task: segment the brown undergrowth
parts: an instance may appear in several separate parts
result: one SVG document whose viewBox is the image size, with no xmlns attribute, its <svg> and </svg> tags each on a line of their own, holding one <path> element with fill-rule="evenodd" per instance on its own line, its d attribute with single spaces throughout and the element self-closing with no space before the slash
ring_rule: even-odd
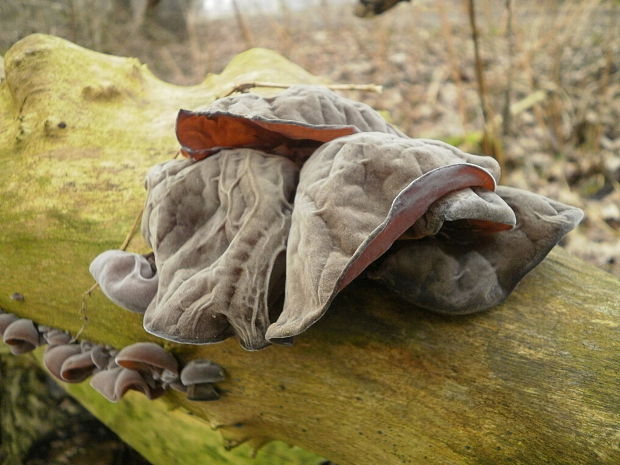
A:
<svg viewBox="0 0 620 465">
<path fill-rule="evenodd" d="M 440 138 L 471 152 L 481 153 L 485 146 L 483 113 L 481 106 L 466 0 L 419 0 L 401 4 L 377 18 L 361 19 L 353 16 L 353 2 L 308 1 L 306 10 L 295 10 L 291 1 L 280 0 L 277 12 L 248 11 L 248 2 L 236 0 L 237 10 L 227 19 L 199 14 L 197 0 L 163 0 L 150 10 L 146 2 L 112 0 L 92 3 L 79 0 L 17 2 L 9 0 L 0 5 L 0 54 L 14 41 L 32 32 L 50 32 L 103 52 L 138 57 L 162 78 L 182 85 L 200 82 L 208 72 L 219 72 L 232 57 L 250 45 L 274 49 L 315 74 L 326 76 L 335 82 L 382 85 L 384 93 L 346 92 L 350 96 L 387 112 L 390 119 L 412 137 Z M 527 189 L 582 207 L 587 215 L 579 230 L 570 234 L 563 244 L 571 252 L 620 276 L 620 4 L 615 0 L 475 1 L 480 57 L 485 83 L 486 124 L 505 157 L 503 183 Z M 147 5 L 143 11 L 135 5 Z"/>
</svg>

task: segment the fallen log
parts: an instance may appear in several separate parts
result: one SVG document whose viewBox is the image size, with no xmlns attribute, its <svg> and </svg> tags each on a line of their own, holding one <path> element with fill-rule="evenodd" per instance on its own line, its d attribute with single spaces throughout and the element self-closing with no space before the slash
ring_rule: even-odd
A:
<svg viewBox="0 0 620 465">
<path fill-rule="evenodd" d="M 86 384 L 67 386 L 70 392 L 153 463 L 193 463 L 207 459 L 220 464 L 253 462 L 249 452 L 227 454 L 218 441 L 221 433 L 228 448 L 247 441 L 254 447 L 274 438 L 309 449 L 342 465 L 421 463 L 506 464 L 614 464 L 620 462 L 620 280 L 557 250 L 525 279 L 506 303 L 489 312 L 468 316 L 437 316 L 411 307 L 369 282 L 359 280 L 337 298 L 327 316 L 288 347 L 273 346 L 258 352 L 244 352 L 234 340 L 207 346 L 182 345 L 160 340 L 143 331 L 140 316 L 121 310 L 96 291 L 89 300 L 82 338 L 120 348 L 137 341 L 157 341 L 182 361 L 205 357 L 222 365 L 229 374 L 219 401 L 198 403 L 173 392 L 154 402 L 132 394 L 117 404 L 108 404 Z M 186 88 L 158 81 L 138 60 L 101 55 L 52 36 L 33 35 L 15 44 L 5 55 L 5 78 L 0 84 L 0 224 L 0 308 L 76 334 L 84 326 L 80 311 L 82 295 L 92 284 L 87 265 L 100 251 L 119 247 L 144 202 L 143 177 L 150 166 L 175 156 L 178 147 L 173 128 L 177 109 L 202 107 L 244 82 L 319 83 L 323 81 L 271 51 L 256 49 L 238 55 L 220 75 L 209 75 L 203 84 Z M 286 463 L 284 456 L 306 465 L 320 460 L 302 450 L 267 445 L 255 463 Z M 136 239 L 130 249 L 145 253 L 147 245 Z"/>
</svg>

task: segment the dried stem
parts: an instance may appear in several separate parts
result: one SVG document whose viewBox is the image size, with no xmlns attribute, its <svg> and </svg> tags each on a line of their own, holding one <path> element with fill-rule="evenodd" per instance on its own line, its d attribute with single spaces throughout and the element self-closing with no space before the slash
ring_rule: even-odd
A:
<svg viewBox="0 0 620 465">
<path fill-rule="evenodd" d="M 457 89 L 458 108 L 461 119 L 461 124 L 465 125 L 467 118 L 466 103 L 465 101 L 463 87 L 459 65 L 454 45 L 452 27 L 446 11 L 445 0 L 439 0 L 436 3 L 441 22 L 441 28 L 446 44 L 449 62 L 451 76 Z"/>
<path fill-rule="evenodd" d="M 484 125 L 482 144 L 482 149 L 484 153 L 491 155 L 496 159 L 503 169 L 504 163 L 504 153 L 501 139 L 496 134 L 490 109 L 487 104 L 485 80 L 484 82 L 482 59 L 480 55 L 479 38 L 476 22 L 475 0 L 467 0 L 468 13 L 471 29 L 471 36 L 474 47 L 475 61 L 475 69 L 478 87 L 478 91 L 483 119 Z"/>
<path fill-rule="evenodd" d="M 471 36 L 474 47 L 475 61 L 475 70 L 478 87 L 478 91 L 484 123 L 486 125 L 488 121 L 488 108 L 486 102 L 486 88 L 484 80 L 482 62 L 480 54 L 479 39 L 477 27 L 476 23 L 475 2 L 474 0 L 467 0 L 467 6 L 471 31 Z"/>
<path fill-rule="evenodd" d="M 254 41 L 250 30 L 244 18 L 236 0 L 233 0 L 232 2 L 235 13 L 235 18 L 239 28 L 242 34 L 246 47 L 247 48 L 252 48 Z"/>
<path fill-rule="evenodd" d="M 513 69 L 514 45 L 513 22 L 512 0 L 505 0 L 506 14 L 507 14 L 506 23 L 507 59 L 508 59 L 507 74 L 507 79 L 504 97 L 502 129 L 503 136 L 509 135 L 511 131 L 512 121 L 512 115 L 510 110 L 511 106 L 512 82 Z"/>
<path fill-rule="evenodd" d="M 246 92 L 251 89 L 260 87 L 265 88 L 269 88 L 286 89 L 296 84 L 286 84 L 270 82 L 256 81 L 246 82 L 235 84 L 233 88 L 221 97 L 225 97 L 238 92 Z M 333 90 L 343 91 L 348 90 L 380 93 L 384 90 L 381 85 L 371 84 L 332 84 L 323 86 Z"/>
</svg>

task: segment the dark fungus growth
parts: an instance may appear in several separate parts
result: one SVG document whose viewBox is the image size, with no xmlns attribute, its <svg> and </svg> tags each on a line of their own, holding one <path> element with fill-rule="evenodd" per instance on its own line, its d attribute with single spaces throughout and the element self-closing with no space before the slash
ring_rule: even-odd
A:
<svg viewBox="0 0 620 465">
<path fill-rule="evenodd" d="M 439 141 L 410 138 L 389 124 L 369 106 L 342 97 L 320 86 L 295 86 L 273 97 L 245 94 L 222 98 L 203 110 L 180 110 L 175 131 L 186 160 L 174 160 L 155 166 L 146 177 L 148 192 L 141 231 L 153 250 L 154 262 L 128 252 L 108 251 L 96 258 L 90 268 L 105 294 L 120 306 L 144 313 L 144 327 L 149 333 L 178 342 L 196 344 L 213 343 L 236 334 L 243 348 L 255 351 L 271 343 L 288 343 L 322 317 L 337 294 L 362 273 L 412 303 L 436 312 L 458 314 L 485 310 L 502 302 L 518 283 L 583 216 L 579 209 L 521 190 L 496 186 L 500 176 L 499 166 L 491 157 L 471 155 Z"/>
<path fill-rule="evenodd" d="M 37 325 L 30 320 L 19 318 L 12 314 L 0 311 L 0 334 L 13 354 L 22 354 L 33 350 L 40 345 L 48 344 L 43 356 L 43 362 L 49 373 L 59 380 L 68 383 L 81 383 L 91 376 L 90 385 L 111 402 L 117 402 L 130 390 L 139 391 L 151 400 L 163 395 L 169 387 L 187 394 L 188 400 L 217 400 L 221 395 L 213 384 L 225 380 L 224 370 L 216 363 L 206 360 L 198 360 L 188 363 L 185 367 L 181 367 L 175 357 L 156 344 L 149 342 L 139 342 L 126 347 L 119 352 L 108 346 L 100 345 L 85 341 L 78 343 L 72 342 L 71 337 L 67 332 L 44 325 Z"/>
</svg>

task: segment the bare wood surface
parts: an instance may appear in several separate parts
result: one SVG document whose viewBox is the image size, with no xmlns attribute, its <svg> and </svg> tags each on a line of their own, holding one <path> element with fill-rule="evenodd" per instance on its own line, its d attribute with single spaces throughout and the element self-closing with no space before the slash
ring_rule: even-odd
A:
<svg viewBox="0 0 620 465">
<path fill-rule="evenodd" d="M 220 402 L 192 403 L 173 393 L 156 402 L 157 416 L 143 421 L 149 424 L 189 412 L 219 429 L 205 433 L 205 445 L 222 432 L 230 445 L 249 439 L 255 444 L 272 437 L 307 448 L 342 465 L 399 464 L 615 464 L 620 462 L 620 280 L 560 252 L 556 252 L 530 274 L 504 305 L 483 314 L 464 317 L 442 317 L 414 309 L 369 282 L 357 281 L 336 300 L 327 317 L 297 340 L 292 348 L 274 347 L 255 353 L 244 352 L 233 339 L 213 346 L 164 345 L 181 359 L 209 358 L 225 367 L 229 375 Z M 135 60 L 96 54 L 54 37 L 35 35 L 18 42 L 5 56 L 6 80 L 0 84 L 0 224 L 0 307 L 39 322 L 76 332 L 81 328 L 80 309 L 81 294 L 93 284 L 86 268 L 95 255 L 122 242 L 144 200 L 142 180 L 149 166 L 175 156 L 174 120 L 177 109 L 204 106 L 236 82 L 322 82 L 270 51 L 252 50 L 237 57 L 222 74 L 209 76 L 201 86 L 179 87 L 160 82 Z M 97 290 L 90 299 L 84 338 L 121 347 L 140 340 L 157 340 L 143 332 L 139 316 L 114 307 Z M 133 403 L 132 397 L 125 404 L 92 409 L 139 450 L 144 441 L 139 414 L 129 426 L 108 418 Z M 72 388 L 85 403 L 92 402 L 93 392 L 86 385 Z M 244 463 L 219 454 L 210 463 Z M 9 299 L 13 291 L 25 295 L 23 302 Z M 135 241 L 129 249 L 144 251 L 144 244 Z M 179 426 L 181 437 L 192 427 Z M 162 404 L 179 408 L 167 411 Z"/>
</svg>

